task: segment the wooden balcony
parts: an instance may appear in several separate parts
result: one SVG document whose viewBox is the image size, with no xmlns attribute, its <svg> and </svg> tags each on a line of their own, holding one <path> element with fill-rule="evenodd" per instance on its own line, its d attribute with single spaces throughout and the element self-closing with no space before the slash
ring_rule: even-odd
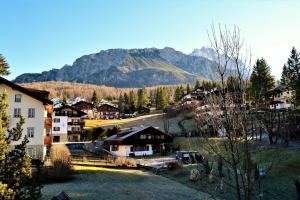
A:
<svg viewBox="0 0 300 200">
<path fill-rule="evenodd" d="M 46 105 L 45 108 L 47 112 L 47 117 L 51 117 L 53 112 L 53 105 Z"/>
<path fill-rule="evenodd" d="M 44 136 L 44 145 L 50 145 L 52 142 L 52 136 L 48 135 L 50 136 Z"/>
<path fill-rule="evenodd" d="M 50 117 L 46 117 L 44 123 L 44 128 L 49 130 L 50 129 L 52 128 L 52 118 Z"/>
</svg>

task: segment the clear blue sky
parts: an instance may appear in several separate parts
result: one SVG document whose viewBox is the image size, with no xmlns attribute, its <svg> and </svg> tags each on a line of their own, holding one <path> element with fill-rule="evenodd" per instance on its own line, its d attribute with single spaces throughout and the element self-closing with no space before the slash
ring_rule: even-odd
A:
<svg viewBox="0 0 300 200">
<path fill-rule="evenodd" d="M 300 16 L 300 1 L 276 0 L 242 0 L 223 0 L 209 0 L 205 1 L 195 0 L 104 0 L 53 0 L 49 1 L 35 0 L 0 0 L 0 17 L 1 21 L 0 34 L 0 53 L 6 57 L 11 67 L 11 75 L 7 78 L 11 79 L 25 72 L 40 72 L 54 68 L 59 68 L 66 64 L 72 64 L 75 59 L 85 54 L 95 53 L 108 48 L 135 48 L 156 47 L 161 48 L 169 46 L 189 54 L 193 49 L 209 45 L 207 32 L 212 22 L 230 25 L 234 24 L 240 27 L 246 43 L 252 48 L 253 59 L 263 56 L 272 68 L 273 75 L 279 78 L 282 66 L 286 61 L 292 47 L 300 48 L 300 28 L 299 24 Z"/>
</svg>

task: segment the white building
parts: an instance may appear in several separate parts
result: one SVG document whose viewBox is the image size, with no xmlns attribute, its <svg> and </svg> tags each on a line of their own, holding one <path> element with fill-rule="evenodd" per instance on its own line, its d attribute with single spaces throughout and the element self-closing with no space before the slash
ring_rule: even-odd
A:
<svg viewBox="0 0 300 200">
<path fill-rule="evenodd" d="M 151 126 L 145 127 L 134 128 L 114 135 L 108 138 L 104 141 L 104 145 L 108 148 L 110 152 L 117 156 L 128 156 L 132 155 L 137 156 L 149 155 L 153 155 L 153 153 L 157 153 L 163 151 L 165 148 L 164 144 L 172 141 L 172 136 L 169 135 Z"/>
<path fill-rule="evenodd" d="M 293 107 L 293 103 L 292 105 L 291 100 L 293 95 L 293 91 L 289 90 L 287 89 L 289 88 L 281 87 L 277 87 L 277 88 L 273 90 L 273 100 L 270 104 L 270 109 L 286 109 L 291 108 Z"/>
<path fill-rule="evenodd" d="M 55 112 L 53 112 L 52 120 L 52 141 L 53 143 L 66 142 L 68 141 L 68 116 L 55 116 Z"/>
<path fill-rule="evenodd" d="M 46 136 L 51 134 L 51 116 L 53 107 L 51 102 L 48 98 L 49 92 L 45 91 L 30 89 L 22 87 L 12 82 L 0 77 L 0 93 L 6 92 L 8 95 L 8 99 L 9 107 L 8 112 L 10 116 L 10 121 L 9 128 L 15 127 L 16 123 L 18 123 L 20 119 L 20 116 L 24 117 L 25 123 L 22 128 L 23 128 L 22 138 L 17 142 L 12 143 L 12 147 L 13 146 L 20 143 L 27 134 L 29 141 L 27 148 L 29 155 L 33 158 L 43 159 L 46 153 L 46 147 L 44 141 Z"/>
<path fill-rule="evenodd" d="M 84 132 L 84 128 L 83 130 L 84 124 L 83 117 L 87 114 L 73 107 L 68 105 L 66 105 L 62 106 L 62 107 L 54 109 L 54 110 L 52 118 L 52 135 L 53 141 L 54 143 L 63 142 L 77 142 L 82 140 Z"/>
</svg>

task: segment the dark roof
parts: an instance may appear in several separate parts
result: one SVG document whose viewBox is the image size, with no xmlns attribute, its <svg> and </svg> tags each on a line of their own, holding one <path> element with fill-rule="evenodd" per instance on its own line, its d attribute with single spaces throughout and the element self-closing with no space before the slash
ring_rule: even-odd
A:
<svg viewBox="0 0 300 200">
<path fill-rule="evenodd" d="M 112 108 L 116 110 L 119 110 L 117 107 L 109 104 L 105 104 L 107 103 L 101 105 L 97 108 L 98 110 L 105 106 Z"/>
<path fill-rule="evenodd" d="M 40 90 L 32 88 L 27 88 L 26 86 L 26 89 L 30 91 L 39 95 L 40 96 L 44 97 L 45 99 L 49 99 L 50 92 L 44 90 Z"/>
<path fill-rule="evenodd" d="M 129 140 L 134 136 L 137 134 L 145 132 L 146 133 L 153 133 L 151 134 L 157 133 L 165 135 L 166 137 L 164 140 L 164 142 L 169 142 L 171 141 L 173 137 L 170 135 L 155 128 L 151 126 L 146 126 L 144 127 L 139 127 L 130 129 L 111 136 L 106 139 L 105 138 L 105 143 L 108 144 L 125 144 L 132 143 L 132 141 L 136 142 L 136 140 Z"/>
<path fill-rule="evenodd" d="M 82 106 L 82 104 L 88 105 L 91 109 L 92 108 L 95 106 L 91 103 L 86 101 L 80 101 L 76 103 L 72 105 L 72 106 L 77 108 L 81 106 Z"/>
<path fill-rule="evenodd" d="M 23 87 L 8 80 L 2 77 L 0 77 L 0 83 L 2 83 L 12 88 L 12 89 L 17 90 L 32 97 L 33 98 L 42 102 L 44 103 L 42 104 L 54 104 L 47 98 L 45 98 L 45 93 L 46 95 L 47 91 L 43 91 L 34 89 L 30 89 Z M 48 94 L 49 96 L 49 93 Z"/>
<path fill-rule="evenodd" d="M 78 114 L 76 115 L 81 116 L 88 115 L 86 113 L 72 106 L 68 105 L 64 105 L 58 108 L 55 108 L 54 110 L 55 112 L 68 108 L 72 110 L 77 111 Z"/>
</svg>

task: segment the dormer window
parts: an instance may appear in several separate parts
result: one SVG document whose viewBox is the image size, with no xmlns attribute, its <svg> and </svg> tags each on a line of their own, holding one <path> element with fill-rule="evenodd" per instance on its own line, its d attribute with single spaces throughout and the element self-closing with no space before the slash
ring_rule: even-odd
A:
<svg viewBox="0 0 300 200">
<path fill-rule="evenodd" d="M 21 96 L 22 98 L 21 94 L 16 94 L 15 97 L 15 102 L 20 103 L 21 101 Z"/>
</svg>

